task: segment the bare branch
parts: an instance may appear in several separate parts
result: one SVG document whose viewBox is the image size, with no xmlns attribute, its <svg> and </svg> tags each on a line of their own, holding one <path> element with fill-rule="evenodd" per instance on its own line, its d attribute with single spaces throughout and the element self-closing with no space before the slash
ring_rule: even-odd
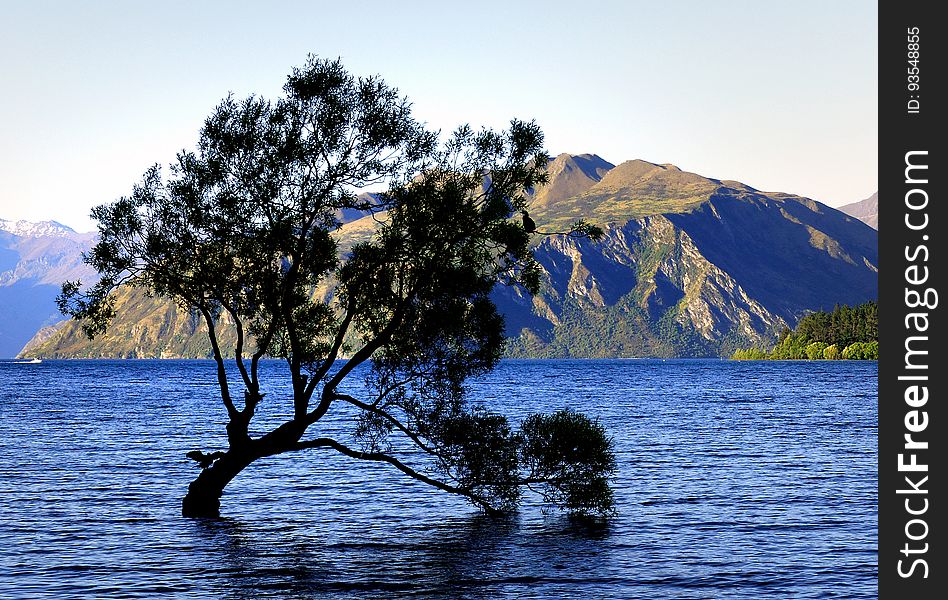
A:
<svg viewBox="0 0 948 600">
<path fill-rule="evenodd" d="M 227 410 L 228 415 L 232 421 L 239 418 L 239 412 L 236 408 L 232 400 L 229 390 L 224 362 L 217 336 L 213 318 L 206 306 L 202 303 L 199 308 L 204 318 L 208 328 L 208 334 L 212 347 L 213 355 L 217 365 L 217 378 L 223 402 Z"/>
<path fill-rule="evenodd" d="M 337 357 L 354 316 L 355 311 L 353 307 L 349 307 L 343 320 L 339 327 L 331 348 L 323 362 L 318 369 L 314 372 L 311 380 L 307 388 L 307 397 L 311 396 L 315 387 L 331 368 Z M 350 301 L 350 305 L 355 303 Z"/>
<path fill-rule="evenodd" d="M 395 310 L 389 323 L 381 330 L 377 336 L 368 342 L 354 355 L 344 365 L 325 386 L 325 390 L 332 393 L 341 381 L 356 367 L 370 358 L 374 352 L 385 344 L 400 324 L 405 308 L 412 298 L 409 296 L 404 299 Z"/>
<path fill-rule="evenodd" d="M 228 303 L 221 302 L 221 304 L 231 317 L 234 323 L 236 334 L 235 359 L 240 373 L 246 387 L 251 393 L 253 397 L 256 397 L 258 389 L 256 383 L 251 377 L 244 363 L 243 355 L 244 337 L 244 327 L 237 311 L 232 308 Z"/>
<path fill-rule="evenodd" d="M 428 453 L 438 457 L 442 456 L 436 450 L 424 442 L 416 433 L 411 430 L 395 417 L 388 412 L 372 404 L 365 403 L 351 396 L 344 394 L 333 394 L 333 400 L 342 400 L 351 404 L 365 411 L 381 416 L 415 443 L 421 449 Z"/>
<path fill-rule="evenodd" d="M 285 451 L 297 451 L 312 448 L 331 448 L 345 455 L 356 459 L 389 463 L 408 476 L 444 491 L 460 495 L 466 497 L 490 514 L 499 514 L 500 512 L 481 498 L 467 490 L 450 485 L 427 476 L 411 468 L 396 458 L 386 454 L 377 452 L 369 453 L 354 450 L 330 438 L 316 438 L 299 442 L 286 448 Z"/>
<path fill-rule="evenodd" d="M 251 362 L 251 379 L 259 385 L 258 370 L 259 361 L 267 352 L 271 343 L 277 327 L 276 319 L 272 319 L 264 336 L 256 340 L 257 346 L 257 351 L 252 355 Z"/>
</svg>

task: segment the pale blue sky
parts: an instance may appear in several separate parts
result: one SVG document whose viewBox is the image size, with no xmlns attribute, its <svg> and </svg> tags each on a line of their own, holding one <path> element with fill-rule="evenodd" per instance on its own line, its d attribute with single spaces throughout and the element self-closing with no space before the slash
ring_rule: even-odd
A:
<svg viewBox="0 0 948 600">
<path fill-rule="evenodd" d="M 835 206 L 862 199 L 877 189 L 877 3 L 873 1 L 803 1 L 723 0 L 539 2 L 350 2 L 74 1 L 0 1 L 0 219 L 56 220 L 83 231 L 95 228 L 87 216 L 91 206 L 125 195 L 148 165 L 169 162 L 180 148 L 192 146 L 204 117 L 227 92 L 276 96 L 290 67 L 303 63 L 307 53 L 337 57 L 356 74 L 379 74 L 413 100 L 417 118 L 445 131 L 463 123 L 501 127 L 512 117 L 535 118 L 545 130 L 549 152 L 596 153 L 614 163 L 640 158 L 723 179 L 736 179 L 763 190 L 798 193 Z"/>
</svg>

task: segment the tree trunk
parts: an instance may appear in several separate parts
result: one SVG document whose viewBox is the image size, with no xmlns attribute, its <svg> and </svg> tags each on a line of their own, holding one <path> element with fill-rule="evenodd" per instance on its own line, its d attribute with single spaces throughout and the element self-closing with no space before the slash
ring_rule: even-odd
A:
<svg viewBox="0 0 948 600">
<path fill-rule="evenodd" d="M 258 456 L 246 451 L 240 452 L 230 450 L 209 467 L 203 470 L 200 474 L 190 485 L 187 493 L 182 502 L 182 517 L 196 517 L 215 518 L 220 516 L 220 499 L 226 486 L 232 480 Z"/>
</svg>

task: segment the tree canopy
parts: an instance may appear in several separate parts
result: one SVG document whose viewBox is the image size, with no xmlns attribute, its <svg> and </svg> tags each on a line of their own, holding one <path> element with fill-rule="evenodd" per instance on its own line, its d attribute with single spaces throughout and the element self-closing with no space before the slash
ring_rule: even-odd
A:
<svg viewBox="0 0 948 600">
<path fill-rule="evenodd" d="M 770 352 L 757 348 L 736 350 L 731 358 L 746 360 L 775 359 L 779 360 L 820 359 L 835 360 L 839 359 L 878 360 L 878 304 L 873 300 L 857 306 L 836 305 L 832 312 L 816 311 L 802 317 L 794 330 L 785 327 L 778 337 L 778 342 Z"/>
<path fill-rule="evenodd" d="M 495 285 L 517 285 L 536 293 L 542 273 L 530 250 L 531 235 L 520 216 L 527 209 L 525 191 L 546 182 L 542 131 L 534 122 L 513 120 L 505 132 L 461 126 L 444 142 L 412 117 L 410 103 L 377 77 L 355 78 L 340 63 L 313 58 L 290 73 L 280 99 L 226 97 L 206 120 L 195 151 L 182 151 L 167 171 L 154 166 L 128 196 L 94 209 L 100 240 L 85 259 L 100 272 L 100 280 L 87 290 L 78 282 L 65 283 L 59 302 L 62 312 L 82 320 L 87 335 L 102 333 L 115 313 L 114 292 L 123 285 L 144 288 L 200 315 L 206 325 L 216 365 L 221 400 L 228 416 L 226 451 L 189 453 L 203 468 L 182 503 L 185 516 L 217 515 L 222 491 L 232 478 L 259 457 L 314 448 L 332 449 L 356 459 L 386 462 L 415 479 L 462 496 L 489 512 L 513 510 L 524 489 L 534 489 L 547 500 L 572 511 L 606 514 L 614 507 L 609 481 L 616 467 L 609 440 L 599 423 L 573 411 L 531 416 L 517 430 L 504 416 L 468 402 L 464 381 L 495 368 L 504 349 L 504 323 L 489 295 Z M 292 387 L 292 418 L 263 436 L 251 437 L 249 425 L 263 398 L 259 361 L 265 357 L 284 358 Z M 325 437 L 306 437 L 306 430 L 340 403 L 357 407 L 358 417 L 351 423 L 356 447 Z M 346 248 L 337 239 L 343 212 L 355 210 L 375 220 L 372 237 Z M 363 363 L 368 393 L 357 398 L 347 380 Z M 217 340 L 225 327 L 236 332 L 234 356 L 226 356 Z M 602 232 L 581 220 L 566 235 L 596 236 Z M 392 436 L 407 439 L 415 450 L 408 454 L 393 451 Z M 233 360 L 241 378 L 238 389 L 227 379 L 227 362 Z M 358 190 L 382 183 L 388 188 L 369 199 Z"/>
</svg>

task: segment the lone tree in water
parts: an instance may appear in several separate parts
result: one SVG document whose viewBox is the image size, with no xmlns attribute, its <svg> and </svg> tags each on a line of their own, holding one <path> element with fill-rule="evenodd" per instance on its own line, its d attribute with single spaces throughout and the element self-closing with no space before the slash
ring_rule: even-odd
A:
<svg viewBox="0 0 948 600">
<path fill-rule="evenodd" d="M 515 509 L 525 487 L 567 510 L 601 514 L 613 510 L 609 479 L 616 469 L 610 443 L 601 425 L 571 410 L 528 416 L 516 432 L 505 417 L 465 401 L 465 379 L 492 371 L 503 353 L 504 323 L 489 295 L 496 284 L 520 285 L 535 293 L 541 279 L 520 214 L 526 209 L 524 191 L 545 182 L 546 157 L 537 125 L 514 120 L 506 132 L 459 128 L 445 145 L 411 117 L 409 102 L 378 78 L 354 78 L 337 62 L 312 59 L 289 75 L 282 99 L 225 99 L 206 120 L 195 152 L 181 152 L 167 176 L 154 166 L 128 196 L 93 210 L 101 239 L 86 258 L 102 278 L 85 292 L 77 281 L 65 284 L 58 302 L 64 313 L 81 320 L 88 336 L 103 332 L 115 313 L 114 290 L 131 285 L 171 299 L 204 318 L 213 352 L 221 398 L 228 417 L 226 451 L 187 453 L 203 468 L 182 500 L 184 516 L 218 516 L 223 490 L 234 477 L 260 457 L 313 449 L 330 449 L 355 459 L 388 463 L 408 476 L 467 499 L 490 513 Z M 265 357 L 284 358 L 292 385 L 292 405 L 282 409 L 287 421 L 264 435 L 252 437 L 249 423 L 265 405 L 259 360 Z M 335 235 L 346 208 L 372 213 L 377 224 L 374 235 L 343 252 Z M 308 429 L 343 404 L 355 407 L 351 441 L 305 435 Z M 380 182 L 389 188 L 370 203 L 354 191 Z M 219 343 L 226 327 L 237 340 L 233 356 Z M 579 221 L 570 233 L 597 237 L 599 229 Z M 226 368 L 232 358 L 240 380 L 228 381 Z M 361 364 L 364 385 L 352 385 L 351 378 Z"/>
</svg>

